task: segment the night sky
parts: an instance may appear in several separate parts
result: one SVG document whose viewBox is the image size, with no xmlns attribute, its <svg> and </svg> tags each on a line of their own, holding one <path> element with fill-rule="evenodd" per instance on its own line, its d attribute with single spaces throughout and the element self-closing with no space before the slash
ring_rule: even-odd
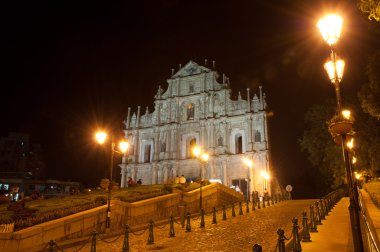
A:
<svg viewBox="0 0 380 252">
<path fill-rule="evenodd" d="M 177 70 L 180 63 L 183 67 L 190 59 L 202 65 L 207 58 L 210 66 L 215 59 L 217 72 L 229 76 L 234 98 L 240 90 L 245 100 L 247 87 L 258 94 L 258 83 L 263 86 L 269 108 L 274 114 L 269 120 L 273 167 L 282 185 L 293 184 L 296 196 L 304 197 L 314 193 L 311 175 L 311 167 L 297 142 L 304 130 L 303 117 L 306 110 L 313 104 L 320 103 L 329 98 L 334 99 L 334 90 L 321 66 L 329 54 L 329 49 L 322 39 L 316 27 L 316 21 L 328 10 L 338 9 L 345 19 L 342 37 L 338 45 L 338 54 L 345 58 L 347 66 L 342 87 L 342 96 L 354 95 L 361 84 L 370 40 L 367 36 L 365 23 L 353 1 L 306 1 L 302 0 L 220 1 L 139 0 L 132 1 L 9 1 L 1 4 L 0 12 L 1 40 L 1 95 L 0 103 L 1 113 L 0 136 L 6 136 L 9 131 L 29 133 L 32 141 L 43 145 L 48 178 L 80 180 L 90 186 L 98 183 L 101 177 L 106 176 L 108 167 L 104 152 L 93 142 L 93 133 L 99 127 L 112 129 L 115 134 L 120 134 L 129 105 L 134 112 L 140 104 L 144 113 L 146 105 L 152 110 L 154 97 L 159 85 L 166 89 L 166 81 L 170 76 L 172 67 Z"/>
</svg>

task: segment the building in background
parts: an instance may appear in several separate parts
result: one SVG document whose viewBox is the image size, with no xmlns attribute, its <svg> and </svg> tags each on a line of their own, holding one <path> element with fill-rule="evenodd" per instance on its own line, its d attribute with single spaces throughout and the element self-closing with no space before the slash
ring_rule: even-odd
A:
<svg viewBox="0 0 380 252">
<path fill-rule="evenodd" d="M 30 141 L 29 135 L 24 133 L 20 133 L 10 132 L 7 137 L 0 138 L 0 173 L 1 177 L 10 178 L 28 178 L 39 179 L 45 167 L 42 148 L 40 144 L 32 143 Z"/>
<path fill-rule="evenodd" d="M 261 195 L 266 190 L 270 191 L 269 177 L 262 177 L 263 172 L 270 175 L 269 151 L 265 95 L 261 88 L 251 97 L 250 90 L 246 89 L 246 99 L 242 99 L 240 91 L 237 100 L 232 100 L 229 79 L 223 74 L 221 84 L 217 81 L 219 74 L 214 70 L 207 68 L 207 62 L 203 66 L 191 61 L 175 73 L 174 69 L 166 90 L 159 87 L 154 99 L 154 111 L 150 113 L 148 106 L 143 112 L 140 107 L 132 115 L 129 107 L 124 131 L 125 137 L 129 142 L 131 147 L 121 166 L 121 187 L 126 187 L 126 178 L 131 177 L 136 180 L 141 178 L 144 184 L 167 183 L 178 175 L 183 175 L 190 181 L 200 177 L 201 162 L 193 156 L 192 150 L 193 146 L 199 146 L 210 155 L 208 162 L 203 164 L 203 178 L 216 180 L 228 186 L 238 186 L 244 194 L 257 190 Z M 247 157 L 253 161 L 253 167 L 249 168 L 242 160 Z"/>
</svg>

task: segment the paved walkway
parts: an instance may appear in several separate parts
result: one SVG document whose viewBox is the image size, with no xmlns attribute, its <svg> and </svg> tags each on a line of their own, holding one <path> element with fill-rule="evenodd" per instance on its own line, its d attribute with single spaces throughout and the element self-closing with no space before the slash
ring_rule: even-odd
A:
<svg viewBox="0 0 380 252">
<path fill-rule="evenodd" d="M 199 220 L 195 221 L 191 220 L 192 232 L 187 232 L 175 223 L 175 231 L 176 237 L 172 238 L 168 238 L 169 234 L 169 225 L 163 226 L 162 229 L 154 228 L 154 245 L 146 245 L 148 235 L 147 231 L 140 236 L 131 234 L 129 239 L 130 247 L 130 251 L 147 251 L 151 250 L 168 251 L 216 251 L 252 251 L 252 246 L 256 243 L 263 245 L 263 251 L 275 251 L 278 237 L 276 233 L 278 228 L 284 228 L 286 236 L 290 236 L 292 228 L 291 218 L 296 217 L 301 221 L 301 215 L 303 210 L 308 210 L 310 205 L 316 200 L 293 200 L 291 201 L 286 201 L 264 208 L 246 213 L 243 206 L 244 215 L 239 215 L 238 207 L 236 210 L 236 218 L 231 217 L 231 209 L 227 209 L 227 220 L 223 221 L 221 211 L 217 215 L 217 224 L 212 224 L 212 215 L 206 216 L 205 221 L 205 228 L 199 228 Z M 123 234 L 118 240 L 112 243 L 106 243 L 102 241 L 97 241 L 97 251 L 121 251 L 123 239 Z M 90 245 L 88 242 L 82 249 L 78 246 L 64 249 L 64 251 L 90 251 Z M 106 239 L 111 242 L 117 237 Z M 138 235 L 141 231 L 135 233 Z"/>
<path fill-rule="evenodd" d="M 326 220 L 322 221 L 322 225 L 317 225 L 318 233 L 311 233 L 311 238 L 312 242 L 308 243 L 301 243 L 302 251 L 309 252 L 331 251 L 342 252 L 354 252 L 349 214 L 348 208 L 349 204 L 349 199 L 346 197 L 340 200 L 326 218 Z"/>
</svg>

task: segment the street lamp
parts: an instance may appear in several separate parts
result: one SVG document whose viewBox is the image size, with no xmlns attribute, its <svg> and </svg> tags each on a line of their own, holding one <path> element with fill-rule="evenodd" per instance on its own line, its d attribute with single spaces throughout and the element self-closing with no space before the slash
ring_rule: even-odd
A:
<svg viewBox="0 0 380 252">
<path fill-rule="evenodd" d="M 110 223 L 111 213 L 110 209 L 111 193 L 111 188 L 113 169 L 113 161 L 114 155 L 115 153 L 120 154 L 125 154 L 127 151 L 129 147 L 129 143 L 125 141 L 120 141 L 119 144 L 119 151 L 115 149 L 115 145 L 113 137 L 111 137 L 111 155 L 110 160 L 109 175 L 108 196 L 107 208 L 106 221 L 106 228 L 110 228 Z M 103 131 L 100 131 L 95 134 L 95 138 L 98 143 L 102 145 L 106 142 L 107 137 L 107 133 Z"/>
<path fill-rule="evenodd" d="M 263 195 L 264 193 L 267 189 L 268 185 L 268 181 L 270 178 L 269 174 L 265 171 L 263 171 L 259 174 L 263 177 Z"/>
<path fill-rule="evenodd" d="M 242 160 L 245 165 L 247 165 L 249 174 L 249 178 L 247 178 L 247 201 L 249 201 L 249 182 L 252 181 L 253 181 L 253 161 L 251 159 L 247 158 L 243 158 Z"/>
<path fill-rule="evenodd" d="M 342 111 L 340 89 L 340 82 L 342 80 L 345 62 L 338 58 L 335 51 L 337 42 L 339 40 L 342 28 L 343 20 L 339 15 L 328 15 L 319 20 L 317 24 L 323 38 L 330 47 L 331 50 L 330 59 L 324 66 L 331 81 L 335 88 L 337 103 L 337 111 L 336 120 L 329 125 L 329 130 L 334 138 L 340 136 L 348 186 L 350 200 L 349 211 L 354 244 L 355 250 L 356 252 L 363 251 L 363 243 L 361 233 L 359 215 L 359 211 L 358 192 L 357 187 L 353 181 L 351 162 L 348 151 L 349 145 L 347 145 L 347 136 L 352 130 L 353 119 L 350 116 L 349 111 Z"/>
<path fill-rule="evenodd" d="M 209 159 L 209 155 L 205 152 L 202 151 L 200 147 L 196 146 L 193 149 L 193 153 L 195 157 L 197 157 L 200 161 L 200 203 L 199 201 L 200 210 L 202 210 L 202 189 L 203 171 L 203 167 L 208 160 Z"/>
</svg>

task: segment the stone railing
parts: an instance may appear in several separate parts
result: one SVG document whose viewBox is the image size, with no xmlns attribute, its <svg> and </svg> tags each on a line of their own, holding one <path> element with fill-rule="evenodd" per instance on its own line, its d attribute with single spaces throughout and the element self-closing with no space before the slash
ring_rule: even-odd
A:
<svg viewBox="0 0 380 252">
<path fill-rule="evenodd" d="M 0 233 L 12 233 L 14 229 L 14 223 L 9 223 L 11 224 L 1 224 L 0 227 Z"/>
<path fill-rule="evenodd" d="M 57 241 L 62 243 L 70 239 L 85 237 L 89 236 L 94 229 L 101 233 L 105 231 L 106 210 L 107 206 L 101 206 L 92 209 L 40 224 L 19 231 L 8 233 L 0 233 L 0 251 L 14 252 L 23 251 L 33 252 L 34 251 L 42 251 L 51 240 Z M 140 224 L 145 224 L 152 220 L 156 221 L 165 219 L 167 220 L 171 215 L 175 216 L 179 216 L 179 207 L 184 206 L 186 211 L 199 212 L 199 189 L 187 193 L 183 192 L 183 199 L 181 193 L 175 193 L 133 203 L 129 203 L 116 200 L 111 200 L 111 229 L 114 231 L 121 231 L 125 224 L 136 226 Z M 202 192 L 203 204 L 207 209 L 211 209 L 215 206 L 231 203 L 244 200 L 244 196 L 220 184 L 211 184 L 202 188 Z"/>
</svg>

